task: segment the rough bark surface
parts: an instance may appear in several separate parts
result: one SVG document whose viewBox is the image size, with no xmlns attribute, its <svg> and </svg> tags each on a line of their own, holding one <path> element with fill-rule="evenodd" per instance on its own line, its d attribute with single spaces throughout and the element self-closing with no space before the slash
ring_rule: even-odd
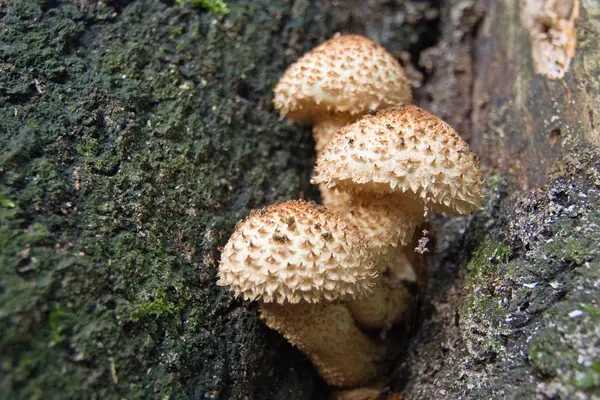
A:
<svg viewBox="0 0 600 400">
<path fill-rule="evenodd" d="M 415 334 L 388 383 L 409 398 L 592 398 L 599 395 L 600 257 L 600 172 L 593 144 L 598 142 L 600 89 L 598 52 L 600 8 L 594 0 L 581 0 L 577 54 L 564 80 L 551 81 L 532 72 L 528 35 L 519 22 L 517 0 L 388 1 L 228 0 L 229 14 L 221 17 L 199 8 L 158 1 L 0 0 L 0 396 L 15 398 L 96 398 L 321 399 L 328 393 L 308 361 L 258 320 L 255 306 L 241 303 L 214 285 L 219 247 L 225 243 L 236 223 L 254 208 L 289 198 L 312 197 L 317 193 L 308 183 L 314 157 L 310 131 L 281 120 L 270 105 L 272 88 L 285 67 L 313 46 L 339 31 L 368 34 L 406 62 L 412 60 L 419 69 L 408 66 L 416 86 L 416 103 L 448 120 L 473 146 L 490 172 L 486 209 L 472 218 L 434 219 L 436 246 L 428 256 L 431 279 L 421 295 L 422 310 L 413 323 Z"/>
<path fill-rule="evenodd" d="M 600 65 L 596 54 L 600 44 L 600 22 L 597 2 L 583 2 L 577 26 L 578 48 L 570 69 L 562 80 L 551 80 L 533 73 L 529 38 L 519 19 L 519 2 L 515 1 L 448 1 L 442 15 L 443 34 L 439 44 L 424 53 L 425 66 L 433 73 L 427 87 L 431 108 L 459 126 L 490 172 L 486 209 L 472 218 L 436 221 L 437 246 L 428 259 L 430 278 L 416 335 L 410 341 L 407 355 L 390 379 L 412 399 L 449 398 L 480 399 L 499 398 L 584 399 L 600 397 L 600 190 L 600 166 L 597 154 Z"/>
</svg>

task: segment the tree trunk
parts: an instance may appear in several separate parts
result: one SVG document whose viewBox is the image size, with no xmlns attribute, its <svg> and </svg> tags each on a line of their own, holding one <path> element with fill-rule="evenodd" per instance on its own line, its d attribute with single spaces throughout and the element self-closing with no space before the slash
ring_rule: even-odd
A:
<svg viewBox="0 0 600 400">
<path fill-rule="evenodd" d="M 426 88 L 430 108 L 459 127 L 490 172 L 486 209 L 472 218 L 437 220 L 436 246 L 429 259 L 430 282 L 424 294 L 424 311 L 415 325 L 418 332 L 409 342 L 407 354 L 391 378 L 412 399 L 453 398 L 473 399 L 574 398 L 598 398 L 600 391 L 599 353 L 600 349 L 600 288 L 597 283 L 600 276 L 600 164 L 596 153 L 599 142 L 600 66 L 597 55 L 600 47 L 600 9 L 595 1 L 583 1 L 576 24 L 577 54 L 562 79 L 551 79 L 535 72 L 531 41 L 523 22 L 523 8 L 528 1 L 507 0 L 448 1 L 442 16 L 443 33 L 439 45 L 426 51 L 422 60 L 433 74 Z"/>
<path fill-rule="evenodd" d="M 524 27 L 517 0 L 375 1 L 229 0 L 225 17 L 188 4 L 184 8 L 167 1 L 0 0 L 0 383 L 0 392 L 12 398 L 94 398 L 321 399 L 328 394 L 308 360 L 258 320 L 255 306 L 236 300 L 215 285 L 219 252 L 238 221 L 255 208 L 280 200 L 317 195 L 308 182 L 314 159 L 310 130 L 280 119 L 270 104 L 272 88 L 287 65 L 337 31 L 367 34 L 405 62 L 415 85 L 416 103 L 446 119 L 471 143 L 489 173 L 487 208 L 472 218 L 433 219 L 435 248 L 427 255 L 430 274 L 413 327 L 414 334 L 390 377 L 389 386 L 411 398 L 592 398 L 599 395 L 600 261 L 599 167 L 595 151 L 600 141 L 600 62 L 600 8 L 594 0 L 580 0 L 576 54 L 561 80 L 536 74 L 528 28 Z"/>
</svg>

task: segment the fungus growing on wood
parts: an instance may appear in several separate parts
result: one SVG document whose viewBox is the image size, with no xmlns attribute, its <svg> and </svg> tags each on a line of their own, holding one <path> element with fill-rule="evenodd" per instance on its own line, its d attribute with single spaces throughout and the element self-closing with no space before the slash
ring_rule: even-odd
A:
<svg viewBox="0 0 600 400">
<path fill-rule="evenodd" d="M 364 384 L 375 376 L 379 347 L 359 330 L 346 307 L 339 302 L 368 294 L 372 290 L 377 274 L 371 253 L 367 251 L 357 228 L 324 207 L 311 202 L 290 201 L 273 205 L 254 212 L 238 226 L 223 251 L 219 268 L 219 285 L 226 286 L 237 295 L 249 300 L 260 300 L 261 317 L 269 327 L 278 331 L 290 342 L 301 349 L 312 361 L 321 375 L 330 385 L 344 387 Z"/>
<path fill-rule="evenodd" d="M 335 133 L 342 127 L 355 122 L 358 118 L 358 116 L 353 116 L 345 114 L 338 114 L 336 115 L 332 115 L 328 118 L 319 122 L 315 125 L 314 125 L 312 130 L 315 143 L 315 149 L 317 156 L 320 155 L 331 140 Z"/>
<path fill-rule="evenodd" d="M 313 183 L 318 183 L 324 197 L 337 212 L 363 229 L 374 253 L 385 259 L 385 253 L 399 254 L 389 247 L 408 245 L 416 227 L 423 221 L 425 212 L 429 210 L 461 215 L 468 214 L 480 208 L 482 185 L 478 159 L 469 150 L 467 145 L 448 124 L 415 106 L 407 105 L 397 108 L 391 108 L 374 115 L 366 116 L 357 122 L 341 129 L 318 158 Z M 375 328 L 383 328 L 395 319 L 394 312 L 408 298 L 403 290 L 387 288 L 381 279 L 372 295 L 353 301 L 350 308 L 357 322 L 364 326 Z M 394 274 L 402 261 L 389 260 L 378 263 L 382 266 L 381 275 Z M 352 193 L 338 201 L 323 187 L 333 190 L 341 189 Z"/>
<path fill-rule="evenodd" d="M 456 215 L 467 215 L 481 208 L 483 184 L 478 159 L 469 149 L 468 145 L 448 124 L 431 114 L 413 105 L 407 105 L 388 109 L 374 115 L 365 116 L 355 123 L 341 129 L 317 161 L 312 182 L 361 194 L 380 195 L 392 195 L 399 211 L 421 217 L 426 209 Z M 413 228 L 421 221 L 417 217 Z"/>
<path fill-rule="evenodd" d="M 336 200 L 328 199 L 329 207 L 341 215 L 357 227 L 365 236 L 365 241 L 369 250 L 376 254 L 387 252 L 389 247 L 403 246 L 409 243 L 413 234 L 411 228 L 422 219 L 398 207 L 392 195 L 378 195 L 362 194 L 354 195 L 338 191 Z M 325 192 L 329 196 L 335 195 L 335 190 Z"/>
<path fill-rule="evenodd" d="M 379 196 L 352 194 L 334 188 L 323 190 L 324 185 L 320 183 L 319 188 L 321 192 L 323 203 L 353 224 L 364 234 L 367 247 L 378 260 L 379 270 L 379 278 L 372 294 L 350 301 L 346 303 L 357 323 L 362 327 L 377 329 L 388 328 L 400 319 L 415 303 L 412 292 L 406 290 L 404 283 L 417 288 L 420 282 L 417 278 L 414 263 L 409 261 L 406 253 L 412 251 L 407 246 L 411 240 L 413 220 L 421 221 L 421 217 L 398 209 L 393 197 L 389 195 Z"/>
<path fill-rule="evenodd" d="M 289 67 L 279 81 L 274 90 L 275 94 L 274 103 L 276 108 L 280 110 L 281 114 L 297 122 L 313 124 L 322 119 L 328 119 L 331 114 L 345 113 L 351 115 L 361 115 L 369 111 L 411 102 L 411 92 L 404 71 L 397 60 L 381 46 L 363 36 L 357 35 L 339 35 L 325 42 L 315 48 Z"/>
<path fill-rule="evenodd" d="M 377 329 L 389 327 L 399 320 L 402 316 L 414 303 L 411 298 L 411 293 L 407 292 L 402 285 L 389 284 L 390 280 L 403 282 L 412 281 L 413 286 L 418 286 L 415 272 L 405 253 L 411 250 L 405 247 L 411 241 L 413 220 L 421 221 L 421 217 L 410 213 L 406 213 L 397 207 L 392 196 L 388 195 L 379 196 L 352 194 L 334 188 L 329 190 L 320 183 L 319 188 L 325 205 L 359 228 L 364 235 L 367 247 L 378 260 L 380 276 L 372 294 L 358 298 L 347 303 L 352 315 L 358 324 L 364 327 Z"/>
<path fill-rule="evenodd" d="M 375 329 L 388 328 L 399 321 L 411 311 L 416 303 L 414 289 L 419 287 L 420 282 L 416 272 L 419 268 L 414 261 L 409 259 L 406 253 L 408 249 L 404 247 L 392 247 L 384 254 L 380 256 L 380 263 L 383 267 L 380 273 L 380 277 L 372 294 L 360 298 L 349 300 L 345 303 L 357 323 L 362 327 Z"/>
<path fill-rule="evenodd" d="M 353 122 L 365 113 L 395 105 L 405 104 L 411 101 L 411 90 L 403 69 L 397 60 L 381 46 L 363 36 L 357 35 L 339 35 L 321 44 L 305 55 L 287 69 L 274 89 L 274 104 L 281 114 L 296 122 L 314 125 L 313 132 L 317 146 L 317 154 L 327 143 L 329 137 L 341 127 Z"/>
<path fill-rule="evenodd" d="M 519 3 L 520 9 L 520 17 L 523 27 L 528 30 L 531 46 L 531 54 L 533 62 L 534 71 L 545 76 L 550 79 L 559 79 L 563 78 L 570 65 L 570 61 L 575 55 L 577 37 L 575 27 L 575 22 L 579 15 L 579 0 L 523 0 Z"/>
</svg>

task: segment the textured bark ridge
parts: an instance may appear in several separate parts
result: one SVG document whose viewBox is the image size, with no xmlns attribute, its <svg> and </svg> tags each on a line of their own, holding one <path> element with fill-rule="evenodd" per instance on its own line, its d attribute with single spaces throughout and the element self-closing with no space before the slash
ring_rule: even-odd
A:
<svg viewBox="0 0 600 400">
<path fill-rule="evenodd" d="M 574 162 L 568 160 L 560 174 L 541 190 L 508 195 L 515 188 L 499 175 L 491 177 L 486 209 L 473 218 L 438 221 L 437 246 L 429 259 L 431 277 L 417 335 L 409 342 L 408 355 L 395 372 L 391 382 L 409 382 L 404 389 L 409 398 L 458 398 L 477 399 L 500 398 L 591 398 L 598 393 L 598 348 L 600 316 L 598 279 L 600 275 L 600 198 L 599 163 L 593 154 L 581 150 L 582 156 Z"/>
<path fill-rule="evenodd" d="M 600 72 L 596 54 L 600 45 L 598 5 L 594 2 L 583 2 L 577 26 L 577 53 L 563 79 L 555 81 L 534 73 L 528 33 L 520 24 L 518 1 L 449 1 L 442 16 L 443 35 L 438 45 L 426 51 L 423 60 L 433 75 L 425 89 L 431 96 L 431 107 L 462 128 L 490 171 L 486 209 L 471 219 L 436 220 L 437 244 L 429 259 L 430 280 L 420 320 L 415 323 L 419 330 L 408 346 L 408 356 L 398 367 L 391 379 L 410 399 L 451 398 L 479 399 L 500 398 L 518 399 L 527 398 L 597 398 L 600 394 L 599 350 L 600 302 L 600 229 L 600 165 L 598 161 L 598 76 Z"/>
<path fill-rule="evenodd" d="M 428 254 L 431 276 L 421 298 L 423 307 L 413 324 L 416 332 L 388 383 L 409 398 L 594 398 L 600 389 L 598 344 L 599 309 L 600 172 L 595 149 L 600 140 L 599 6 L 592 0 L 580 0 L 576 54 L 564 78 L 555 80 L 534 73 L 529 34 L 520 21 L 518 0 L 374 1 L 331 2 L 300 0 L 226 1 L 231 12 L 223 17 L 189 5 L 182 8 L 168 1 L 0 0 L 0 392 L 12 398 L 89 398 L 320 399 L 328 394 L 308 360 L 258 320 L 256 307 L 236 300 L 215 285 L 219 246 L 223 246 L 238 221 L 256 207 L 291 198 L 316 196 L 316 190 L 308 184 L 314 157 L 310 131 L 281 120 L 271 106 L 272 88 L 287 65 L 337 31 L 367 34 L 409 65 L 417 104 L 447 120 L 468 140 L 490 171 L 486 209 L 472 218 L 434 219 L 436 247 Z"/>
</svg>

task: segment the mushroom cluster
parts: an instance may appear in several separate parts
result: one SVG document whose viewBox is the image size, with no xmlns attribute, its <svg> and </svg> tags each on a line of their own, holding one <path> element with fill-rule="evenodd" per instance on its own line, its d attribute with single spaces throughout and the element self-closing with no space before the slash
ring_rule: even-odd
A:
<svg viewBox="0 0 600 400">
<path fill-rule="evenodd" d="M 236 294 L 248 300 L 259 300 L 262 318 L 270 328 L 276 330 L 310 357 L 320 374 L 329 384 L 342 387 L 359 385 L 375 377 L 380 350 L 375 342 L 359 329 L 342 301 L 363 296 L 371 290 L 377 275 L 373 257 L 361 240 L 362 236 L 357 228 L 323 206 L 303 201 L 290 201 L 269 206 L 254 212 L 238 226 L 223 250 L 219 270 L 219 285 L 227 286 Z"/>
<path fill-rule="evenodd" d="M 483 185 L 478 159 L 453 129 L 439 118 L 409 103 L 411 92 L 404 72 L 397 60 L 382 47 L 359 35 L 339 35 L 318 46 L 288 68 L 274 89 L 274 104 L 281 114 L 296 122 L 312 125 L 317 157 L 312 183 L 318 184 L 324 206 L 302 200 L 279 203 L 254 212 L 238 226 L 222 252 L 218 283 L 247 300 L 259 300 L 261 318 L 307 355 L 328 384 L 339 387 L 355 387 L 367 384 L 377 376 L 385 350 L 380 340 L 368 331 L 384 329 L 399 321 L 411 309 L 411 288 L 422 281 L 420 268 L 410 246 L 416 230 L 428 212 L 439 211 L 454 215 L 466 215 L 480 209 Z"/>
</svg>

